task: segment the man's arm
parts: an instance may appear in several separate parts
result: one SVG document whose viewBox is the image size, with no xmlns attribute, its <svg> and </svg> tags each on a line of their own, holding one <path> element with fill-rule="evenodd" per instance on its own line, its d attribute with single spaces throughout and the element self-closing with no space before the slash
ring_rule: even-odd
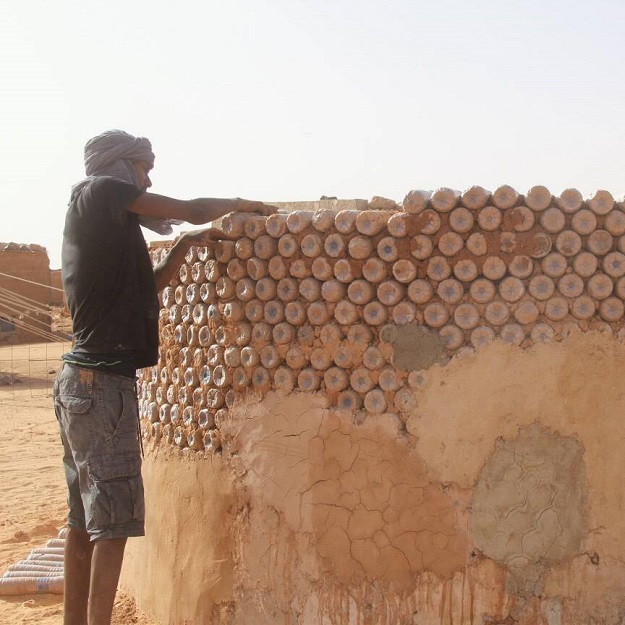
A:
<svg viewBox="0 0 625 625">
<path fill-rule="evenodd" d="M 220 230 L 216 228 L 209 228 L 185 233 L 177 239 L 165 258 L 158 263 L 154 268 L 154 275 L 157 291 L 160 291 L 166 287 L 179 270 L 185 259 L 185 255 L 191 246 L 202 246 L 213 245 L 216 240 L 224 240 L 229 238 Z"/>
<path fill-rule="evenodd" d="M 278 211 L 275 207 L 259 202 L 235 198 L 231 199 L 219 198 L 202 198 L 190 200 L 180 200 L 152 193 L 144 192 L 129 206 L 129 210 L 143 216 L 154 218 L 166 218 L 182 220 L 192 224 L 198 225 L 211 222 L 231 212 L 258 213 L 262 215 L 269 215 Z"/>
</svg>

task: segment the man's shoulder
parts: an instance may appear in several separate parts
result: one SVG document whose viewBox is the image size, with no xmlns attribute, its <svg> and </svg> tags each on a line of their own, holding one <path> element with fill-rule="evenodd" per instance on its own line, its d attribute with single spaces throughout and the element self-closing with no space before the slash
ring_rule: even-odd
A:
<svg viewBox="0 0 625 625">
<path fill-rule="evenodd" d="M 89 210 L 88 207 L 94 210 L 101 210 L 106 209 L 110 210 L 127 209 L 130 204 L 142 194 L 141 190 L 133 184 L 108 176 L 95 176 L 90 179 L 73 199 L 73 203 L 78 205 L 80 211 Z"/>
<path fill-rule="evenodd" d="M 79 192 L 75 194 L 69 204 L 66 221 L 66 228 L 71 228 L 75 224 L 85 223 L 98 224 L 112 223 L 123 227 L 133 218 L 133 214 L 128 210 L 132 203 L 141 195 L 142 191 L 134 185 L 108 176 L 95 176 L 87 181 Z"/>
<path fill-rule="evenodd" d="M 135 195 L 140 195 L 141 191 L 138 187 L 128 182 L 109 176 L 94 176 L 87 186 L 87 188 L 93 192 L 102 192 Z"/>
</svg>

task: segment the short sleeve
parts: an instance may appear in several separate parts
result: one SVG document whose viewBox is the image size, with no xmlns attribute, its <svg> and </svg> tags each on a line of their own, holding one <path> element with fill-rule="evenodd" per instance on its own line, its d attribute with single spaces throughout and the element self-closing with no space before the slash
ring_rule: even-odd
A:
<svg viewBox="0 0 625 625">
<path fill-rule="evenodd" d="M 114 222 L 121 225 L 128 221 L 128 207 L 144 192 L 134 185 L 111 177 L 97 177 L 84 191 L 88 196 L 82 206 L 90 206 L 94 214 L 90 216 L 96 219 L 101 218 L 110 219 Z"/>
</svg>

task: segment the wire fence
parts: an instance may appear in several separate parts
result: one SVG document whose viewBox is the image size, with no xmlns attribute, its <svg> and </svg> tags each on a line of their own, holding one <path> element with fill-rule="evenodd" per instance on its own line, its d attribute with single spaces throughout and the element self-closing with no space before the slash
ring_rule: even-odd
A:
<svg viewBox="0 0 625 625">
<path fill-rule="evenodd" d="M 6 346 L 0 348 L 0 398 L 21 395 L 26 395 L 32 397 L 48 397 L 52 395 L 52 387 L 61 363 L 61 355 L 71 349 L 71 342 L 67 341 L 61 342 L 60 341 Z"/>
<path fill-rule="evenodd" d="M 46 302 L 28 297 L 18 292 L 19 283 L 25 283 L 46 289 L 47 294 L 51 291 L 64 292 L 60 288 L 5 273 L 0 272 L 0 276 L 16 282 L 16 288 L 7 288 L 0 285 L 0 318 L 7 322 L 13 327 L 21 329 L 34 338 L 42 341 L 59 342 L 64 342 L 68 340 L 68 334 L 63 331 L 63 325 L 55 332 L 59 320 L 63 321 L 64 307 L 53 306 L 50 302 Z"/>
<path fill-rule="evenodd" d="M 49 292 L 63 290 L 56 287 L 1 272 L 0 276 L 15 282 L 15 288 L 0 287 L 0 316 L 9 326 L 28 333 L 32 339 L 42 341 L 38 343 L 7 344 L 0 346 L 0 399 L 15 396 L 46 397 L 51 396 L 53 384 L 61 362 L 60 355 L 71 349 L 70 332 L 66 311 L 61 307 L 56 307 L 18 292 L 20 283 L 26 283 L 44 288 Z M 7 331 L 2 338 L 9 340 L 15 340 Z"/>
<path fill-rule="evenodd" d="M 0 272 L 1 277 L 11 279 L 11 284 L 16 283 L 14 288 L 0 287 L 0 319 L 4 320 L 2 338 L 5 342 L 0 348 L 0 398 L 26 394 L 32 397 L 46 397 L 51 395 L 53 383 L 61 363 L 60 358 L 61 354 L 71 349 L 71 323 L 65 308 L 46 303 L 20 293 L 20 283 L 26 283 L 44 288 L 48 294 L 52 291 L 63 291 L 59 288 L 6 273 Z M 26 334 L 32 340 L 39 340 L 39 343 L 14 343 L 18 338 L 17 329 Z"/>
</svg>

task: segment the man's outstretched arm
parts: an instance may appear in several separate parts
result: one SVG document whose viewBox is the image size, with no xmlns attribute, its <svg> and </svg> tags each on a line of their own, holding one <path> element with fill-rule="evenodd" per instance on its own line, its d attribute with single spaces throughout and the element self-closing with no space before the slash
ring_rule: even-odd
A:
<svg viewBox="0 0 625 625">
<path fill-rule="evenodd" d="M 219 198 L 201 198 L 189 200 L 180 200 L 157 194 L 144 192 L 130 205 L 129 210 L 143 216 L 151 218 L 166 218 L 182 220 L 195 225 L 209 223 L 231 212 L 258 213 L 262 215 L 271 215 L 277 211 L 276 207 L 260 202 L 236 198 L 231 199 Z"/>
</svg>

